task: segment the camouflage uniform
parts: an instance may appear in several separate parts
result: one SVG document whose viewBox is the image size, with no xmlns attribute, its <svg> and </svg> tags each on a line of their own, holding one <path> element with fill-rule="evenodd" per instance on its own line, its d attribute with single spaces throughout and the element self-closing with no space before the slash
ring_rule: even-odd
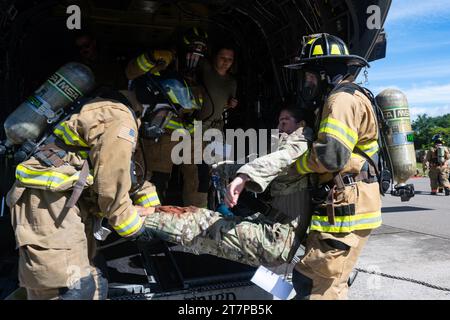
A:
<svg viewBox="0 0 450 320">
<path fill-rule="evenodd" d="M 450 195 L 450 185 L 448 177 L 449 173 L 449 169 L 447 163 L 450 158 L 450 154 L 448 148 L 444 146 L 444 163 L 439 163 L 438 158 L 437 151 L 437 147 L 432 147 L 427 152 L 424 159 L 424 167 L 429 165 L 429 174 L 431 190 L 433 194 L 437 194 L 438 188 L 445 188 L 446 195 Z"/>
<path fill-rule="evenodd" d="M 277 151 L 257 159 L 241 167 L 236 173 L 247 174 L 250 178 L 246 185 L 247 190 L 258 192 L 262 192 L 270 185 L 270 190 L 273 197 L 271 203 L 272 209 L 265 215 L 260 212 L 246 218 L 237 217 L 227 218 L 214 211 L 192 207 L 183 208 L 175 207 L 159 207 L 156 212 L 145 219 L 145 226 L 149 234 L 157 236 L 167 241 L 180 244 L 200 253 L 209 254 L 221 257 L 255 266 L 263 265 L 270 266 L 276 266 L 287 262 L 295 239 L 296 230 L 300 229 L 305 233 L 309 220 L 309 206 L 308 179 L 295 174 L 294 161 L 307 150 L 306 134 L 301 128 L 290 135 L 283 134 Z"/>
</svg>

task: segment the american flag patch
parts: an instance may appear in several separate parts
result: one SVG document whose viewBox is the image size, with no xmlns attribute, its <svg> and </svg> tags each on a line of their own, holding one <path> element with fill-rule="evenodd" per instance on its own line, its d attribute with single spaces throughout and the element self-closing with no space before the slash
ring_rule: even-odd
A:
<svg viewBox="0 0 450 320">
<path fill-rule="evenodd" d="M 124 126 L 122 126 L 119 131 L 118 137 L 126 140 L 132 143 L 133 144 L 135 144 L 136 140 L 136 134 L 135 130 Z"/>
</svg>

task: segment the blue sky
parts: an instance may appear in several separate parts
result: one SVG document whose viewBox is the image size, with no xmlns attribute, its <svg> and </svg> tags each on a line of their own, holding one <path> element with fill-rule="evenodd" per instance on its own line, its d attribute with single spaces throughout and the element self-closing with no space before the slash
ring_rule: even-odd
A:
<svg viewBox="0 0 450 320">
<path fill-rule="evenodd" d="M 385 59 L 373 62 L 369 70 L 369 83 L 365 85 L 376 94 L 387 88 L 397 88 L 401 90 L 407 95 L 413 120 L 419 114 L 427 113 L 430 117 L 450 113 L 450 0 L 394 0 L 385 24 L 388 40 L 387 55 Z"/>
</svg>

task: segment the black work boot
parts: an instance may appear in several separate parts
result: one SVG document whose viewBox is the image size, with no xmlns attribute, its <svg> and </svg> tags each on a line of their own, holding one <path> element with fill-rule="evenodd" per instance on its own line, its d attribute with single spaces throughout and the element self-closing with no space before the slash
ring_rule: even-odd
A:
<svg viewBox="0 0 450 320">
<path fill-rule="evenodd" d="M 445 196 L 450 196 L 450 189 L 449 188 L 445 188 Z"/>
<path fill-rule="evenodd" d="M 296 292 L 296 296 L 292 299 L 297 300 L 309 300 L 309 295 L 310 297 L 311 293 L 313 285 L 313 280 L 305 276 L 301 273 L 299 272 L 295 269 L 293 269 L 292 274 L 292 284 Z"/>
</svg>

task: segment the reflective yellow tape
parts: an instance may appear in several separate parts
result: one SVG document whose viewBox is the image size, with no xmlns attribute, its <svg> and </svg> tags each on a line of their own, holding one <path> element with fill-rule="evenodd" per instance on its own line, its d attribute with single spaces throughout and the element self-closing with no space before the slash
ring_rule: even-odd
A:
<svg viewBox="0 0 450 320">
<path fill-rule="evenodd" d="M 66 122 L 61 122 L 63 123 L 58 124 L 54 130 L 53 133 L 58 137 L 63 140 L 65 144 L 72 146 L 75 146 L 88 147 L 87 143 L 72 130 L 69 127 Z"/>
<path fill-rule="evenodd" d="M 113 227 L 118 234 L 123 237 L 126 237 L 131 235 L 137 231 L 141 228 L 143 223 L 143 219 L 141 219 L 136 209 L 135 208 L 131 216 L 124 222 L 118 226 Z"/>
<path fill-rule="evenodd" d="M 333 225 L 329 224 L 327 216 L 321 216 L 313 215 L 311 219 L 311 223 L 310 228 L 312 230 L 323 232 L 346 233 L 358 230 L 375 229 L 382 225 L 381 211 L 377 211 L 377 212 L 361 214 L 351 215 L 349 216 L 335 217 L 335 224 Z"/>
<path fill-rule="evenodd" d="M 358 136 L 356 132 L 347 126 L 343 123 L 333 118 L 329 117 L 322 121 L 320 126 L 319 133 L 323 133 L 332 135 L 339 139 L 339 140 L 346 145 L 349 150 L 353 150 L 358 140 Z"/>
<path fill-rule="evenodd" d="M 85 151 L 79 151 L 78 153 L 83 159 L 87 159 L 89 157 L 89 153 Z"/>
<path fill-rule="evenodd" d="M 302 168 L 301 163 L 301 158 L 300 158 L 296 160 L 296 166 L 297 172 L 301 175 L 307 174 L 307 171 Z"/>
<path fill-rule="evenodd" d="M 336 44 L 332 44 L 331 49 L 331 55 L 341 55 L 341 52 L 339 46 Z"/>
<path fill-rule="evenodd" d="M 57 188 L 64 184 L 71 184 L 79 179 L 79 172 L 78 172 L 71 176 L 57 172 L 49 170 L 45 171 L 39 171 L 30 169 L 22 165 L 18 165 L 16 169 L 16 179 L 25 185 L 30 186 L 43 186 L 52 189 Z M 91 185 L 93 182 L 93 177 L 90 173 L 87 178 L 87 183 Z"/>
<path fill-rule="evenodd" d="M 324 54 L 323 49 L 321 45 L 316 45 L 314 48 L 312 55 L 314 56 L 317 55 L 322 55 Z"/>
<path fill-rule="evenodd" d="M 356 147 L 367 154 L 370 158 L 372 156 L 379 151 L 379 146 L 377 141 L 376 140 L 374 141 L 363 144 L 357 144 Z"/>
<path fill-rule="evenodd" d="M 172 89 L 170 89 L 167 93 L 172 102 L 175 103 L 180 104 L 178 99 Z"/>
<path fill-rule="evenodd" d="M 144 53 L 140 55 L 136 60 L 139 67 L 143 72 L 147 72 L 152 69 L 155 65 L 148 61 L 148 60 L 145 53 Z"/>
<path fill-rule="evenodd" d="M 301 175 L 302 175 L 314 172 L 313 170 L 308 167 L 307 163 L 309 158 L 310 153 L 311 152 L 307 151 L 298 159 L 296 161 L 296 166 L 297 172 Z"/>
<path fill-rule="evenodd" d="M 148 194 L 141 197 L 136 201 L 136 204 L 145 207 L 151 207 L 156 206 L 161 204 L 158 196 L 156 192 L 154 192 L 149 194 Z"/>
<path fill-rule="evenodd" d="M 195 128 L 194 125 L 190 124 L 191 125 L 186 125 L 185 129 L 191 134 L 195 132 Z"/>
<path fill-rule="evenodd" d="M 168 120 L 170 121 L 166 124 L 165 128 L 174 130 L 177 129 L 184 128 L 182 123 L 180 122 L 179 122 L 172 120 Z"/>
</svg>

